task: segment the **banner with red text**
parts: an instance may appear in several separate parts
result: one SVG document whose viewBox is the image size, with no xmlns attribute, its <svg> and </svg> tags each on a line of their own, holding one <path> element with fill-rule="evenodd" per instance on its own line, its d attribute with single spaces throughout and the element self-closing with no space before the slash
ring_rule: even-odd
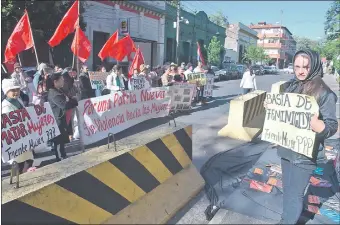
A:
<svg viewBox="0 0 340 225">
<path fill-rule="evenodd" d="M 141 122 L 154 118 L 167 116 L 169 113 L 171 97 L 169 96 L 167 87 L 163 87 L 161 88 L 154 88 L 131 91 L 117 92 L 107 95 L 80 101 L 78 105 L 78 109 L 80 114 L 79 129 L 82 129 L 84 145 L 94 143 L 108 137 L 109 132 L 115 134 Z"/>
<path fill-rule="evenodd" d="M 35 150 L 39 151 L 47 147 L 47 142 L 60 134 L 60 132 L 53 114 L 49 103 L 45 103 L 44 105 L 37 105 L 9 112 L 1 115 L 1 136 L 2 158 L 3 162 L 6 162 L 19 156 L 27 151 Z"/>
</svg>

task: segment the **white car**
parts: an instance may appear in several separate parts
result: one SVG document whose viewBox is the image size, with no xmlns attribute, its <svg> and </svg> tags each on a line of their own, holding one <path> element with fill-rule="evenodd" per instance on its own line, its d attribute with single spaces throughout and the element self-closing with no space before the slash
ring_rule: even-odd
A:
<svg viewBox="0 0 340 225">
<path fill-rule="evenodd" d="M 215 66 L 211 66 L 212 71 L 213 69 L 214 75 L 214 81 L 220 81 L 220 77 L 217 72 L 218 70 L 219 72 L 219 68 Z"/>
<path fill-rule="evenodd" d="M 284 68 L 283 72 L 284 70 L 284 73 L 293 74 L 294 73 L 293 68 L 293 66 L 288 66 L 288 68 Z"/>
<path fill-rule="evenodd" d="M 273 65 L 269 67 L 271 68 L 270 71 L 271 69 L 271 73 L 276 74 L 279 72 L 277 68 L 275 68 L 277 67 Z"/>
</svg>

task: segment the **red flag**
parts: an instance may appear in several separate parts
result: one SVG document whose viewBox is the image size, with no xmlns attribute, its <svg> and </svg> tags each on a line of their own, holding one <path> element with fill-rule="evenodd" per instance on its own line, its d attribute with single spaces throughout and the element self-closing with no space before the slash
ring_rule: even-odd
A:
<svg viewBox="0 0 340 225">
<path fill-rule="evenodd" d="M 90 56 L 91 48 L 91 44 L 89 40 L 87 38 L 85 34 L 80 28 L 79 25 L 76 30 L 76 31 L 71 47 L 72 52 L 80 59 L 80 61 L 84 63 L 88 58 Z"/>
<path fill-rule="evenodd" d="M 138 69 L 139 71 L 140 65 L 145 63 L 143 55 L 139 48 L 138 48 L 136 52 L 133 60 L 131 64 L 129 70 L 128 75 L 129 79 L 133 74 L 134 69 Z"/>
<path fill-rule="evenodd" d="M 26 9 L 24 14 L 17 24 L 7 43 L 4 56 L 5 56 L 5 63 L 16 60 L 15 58 L 17 54 L 25 50 L 32 48 L 34 44 L 31 28 L 28 15 Z"/>
<path fill-rule="evenodd" d="M 5 67 L 6 67 L 7 71 L 8 74 L 12 74 L 14 71 L 14 63 L 18 62 L 16 60 L 16 58 L 14 58 L 14 59 L 8 62 L 4 63 Z"/>
<path fill-rule="evenodd" d="M 205 64 L 204 59 L 202 54 L 199 42 L 197 42 L 197 61 L 202 63 L 203 67 Z"/>
<path fill-rule="evenodd" d="M 107 57 L 110 55 L 110 51 L 112 51 L 113 47 L 113 45 L 117 43 L 118 41 L 118 29 L 117 31 L 113 33 L 113 35 L 109 38 L 100 51 L 98 55 L 99 59 L 100 57 L 102 61 Z"/>
<path fill-rule="evenodd" d="M 127 35 L 112 46 L 112 49 L 109 56 L 116 59 L 117 61 L 121 61 L 132 52 L 136 52 L 136 48 L 134 43 L 130 36 L 128 35 Z"/>
<path fill-rule="evenodd" d="M 74 31 L 77 19 L 78 19 L 79 15 L 79 2 L 80 1 L 76 0 L 69 10 L 67 12 L 60 23 L 56 30 L 54 34 L 51 38 L 48 43 L 51 47 L 54 47 L 60 44 L 61 41 Z"/>
</svg>

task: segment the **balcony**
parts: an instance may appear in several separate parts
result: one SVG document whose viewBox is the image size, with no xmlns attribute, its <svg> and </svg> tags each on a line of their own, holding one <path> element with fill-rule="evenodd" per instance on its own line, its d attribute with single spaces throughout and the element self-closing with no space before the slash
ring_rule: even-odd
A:
<svg viewBox="0 0 340 225">
<path fill-rule="evenodd" d="M 258 38 L 262 40 L 264 37 L 267 38 L 282 38 L 285 36 L 281 33 L 282 34 L 278 33 L 269 33 L 261 34 L 263 33 L 258 33 Z"/>
<path fill-rule="evenodd" d="M 283 46 L 282 45 L 281 43 L 266 43 L 258 42 L 258 46 L 260 47 L 267 48 L 274 48 L 279 49 Z"/>
</svg>

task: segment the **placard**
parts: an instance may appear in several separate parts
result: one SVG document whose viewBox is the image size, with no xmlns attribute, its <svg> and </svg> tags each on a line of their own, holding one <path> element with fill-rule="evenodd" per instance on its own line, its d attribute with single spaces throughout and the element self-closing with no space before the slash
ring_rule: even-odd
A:
<svg viewBox="0 0 340 225">
<path fill-rule="evenodd" d="M 199 86 L 204 86 L 206 83 L 206 77 L 205 73 L 192 73 L 187 75 L 187 82 L 190 83 L 195 84 Z"/>
<path fill-rule="evenodd" d="M 298 153 L 306 156 L 312 158 L 312 154 L 314 146 L 316 132 L 311 130 L 310 121 L 313 115 L 319 111 L 318 105 L 314 97 L 300 94 L 286 93 L 267 93 L 266 98 L 267 105 L 266 114 L 262 136 L 262 140 L 270 142 L 292 150 Z"/>
<path fill-rule="evenodd" d="M 128 91 L 117 92 L 107 95 L 83 100 L 79 102 L 78 107 L 80 115 L 79 129 L 82 129 L 84 144 L 87 145 L 101 140 L 107 137 L 109 133 L 115 134 L 139 123 L 152 118 L 163 117 L 169 115 L 170 103 L 171 100 L 166 86 L 161 88 L 156 88 Z"/>
<path fill-rule="evenodd" d="M 24 153 L 33 149 L 38 151 L 47 148 L 47 142 L 60 134 L 60 132 L 53 114 L 49 103 L 45 103 L 44 105 L 37 105 L 30 107 L 24 108 L 7 113 L 1 115 L 1 136 L 2 158 L 2 162 L 7 162 L 19 156 Z"/>
<path fill-rule="evenodd" d="M 206 74 L 206 83 L 204 87 L 203 97 L 212 97 L 213 93 L 214 81 L 214 75 L 212 74 Z"/>
<path fill-rule="evenodd" d="M 102 81 L 106 82 L 106 80 L 107 76 L 111 73 L 107 72 L 101 72 L 89 71 L 89 77 L 91 81 Z"/>
<path fill-rule="evenodd" d="M 94 89 L 102 91 L 104 89 L 105 85 L 104 81 L 102 80 L 90 80 L 92 89 Z"/>
<path fill-rule="evenodd" d="M 175 111 L 180 110 L 189 110 L 191 109 L 191 105 L 194 92 L 195 89 L 196 91 L 196 86 L 195 84 L 183 83 L 174 83 L 169 89 L 169 94 L 171 97 L 171 110 Z"/>
</svg>

